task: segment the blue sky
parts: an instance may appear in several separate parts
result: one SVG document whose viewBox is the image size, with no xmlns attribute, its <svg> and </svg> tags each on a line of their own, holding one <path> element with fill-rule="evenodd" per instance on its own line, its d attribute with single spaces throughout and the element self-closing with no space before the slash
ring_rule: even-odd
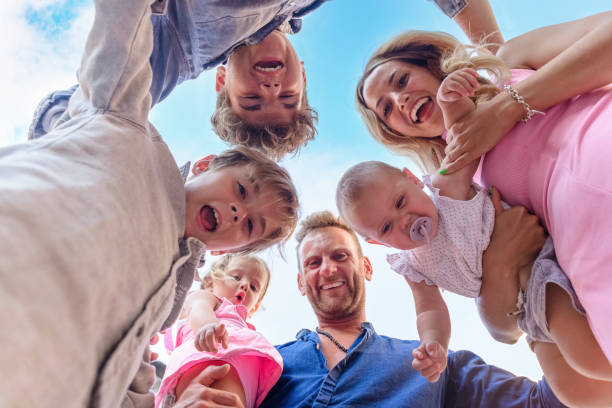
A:
<svg viewBox="0 0 612 408">
<path fill-rule="evenodd" d="M 323 209 L 335 210 L 333 198 L 336 182 L 345 169 L 361 160 L 382 160 L 398 166 L 410 166 L 409 160 L 390 153 L 370 137 L 355 109 L 354 88 L 368 57 L 382 42 L 406 29 L 422 29 L 446 31 L 465 41 L 465 36 L 433 3 L 425 0 L 332 0 L 305 17 L 302 31 L 291 39 L 307 70 L 309 102 L 319 111 L 319 134 L 297 158 L 286 159 L 283 163 L 290 171 L 298 188 L 304 214 Z M 0 104 L 0 145 L 22 141 L 35 105 L 48 91 L 67 88 L 76 81 L 75 73 L 93 11 L 90 3 L 84 0 L 7 0 L 0 35 L 13 40 L 0 45 L 5 59 L 2 78 L 5 97 Z M 164 102 L 153 109 L 150 119 L 160 131 L 179 163 L 221 151 L 226 147 L 212 132 L 209 119 L 214 107 L 214 71 L 209 71 L 195 80 L 182 84 Z M 262 310 L 254 316 L 253 323 L 274 343 L 289 342 L 301 327 L 315 328 L 316 323 L 307 303 L 297 292 L 294 244 L 292 239 L 288 245 L 286 262 L 271 251 L 263 255 L 273 268 L 271 285 Z M 479 320 L 472 300 L 445 293 L 450 310 L 453 328 L 451 349 L 468 348 L 484 357 L 487 362 L 496 364 L 518 374 L 537 379 L 542 375 L 536 360 L 523 339 L 516 346 L 498 344 L 490 337 Z M 412 300 L 408 286 L 385 265 L 385 248 L 365 246 L 365 252 L 371 257 L 374 267 L 374 279 L 367 287 L 367 316 L 380 333 L 402 338 L 417 338 Z M 609 0 L 586 0 L 568 3 L 550 0 L 490 0 L 505 39 L 541 26 L 566 21 L 609 9 Z"/>
</svg>

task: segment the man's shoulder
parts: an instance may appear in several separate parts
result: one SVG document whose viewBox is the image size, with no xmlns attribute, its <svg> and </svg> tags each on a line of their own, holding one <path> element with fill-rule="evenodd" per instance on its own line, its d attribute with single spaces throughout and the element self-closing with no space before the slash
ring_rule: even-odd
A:
<svg viewBox="0 0 612 408">
<path fill-rule="evenodd" d="M 310 338 L 312 332 L 307 329 L 301 329 L 296 335 L 294 340 L 289 341 L 283 344 L 275 345 L 275 347 L 279 352 L 286 351 L 292 348 L 297 347 L 306 344 L 311 339 L 314 343 L 314 338 Z"/>
<path fill-rule="evenodd" d="M 296 339 L 296 340 L 289 341 L 285 343 L 273 346 L 279 351 L 290 348 L 296 344 L 302 342 L 300 341 Z"/>
<path fill-rule="evenodd" d="M 401 339 L 389 336 L 376 334 L 376 336 L 379 340 L 378 341 L 382 342 L 387 343 L 396 347 L 403 347 L 416 348 L 421 343 L 417 340 Z"/>
</svg>

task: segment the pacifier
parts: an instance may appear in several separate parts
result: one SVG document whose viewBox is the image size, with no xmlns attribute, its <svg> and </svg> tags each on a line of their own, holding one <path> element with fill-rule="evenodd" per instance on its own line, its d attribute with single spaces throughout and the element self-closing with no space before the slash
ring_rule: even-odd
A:
<svg viewBox="0 0 612 408">
<path fill-rule="evenodd" d="M 410 237 L 413 242 L 421 242 L 429 239 L 430 235 L 432 231 L 433 223 L 430 217 L 423 216 L 419 218 L 414 221 L 410 228 Z"/>
</svg>

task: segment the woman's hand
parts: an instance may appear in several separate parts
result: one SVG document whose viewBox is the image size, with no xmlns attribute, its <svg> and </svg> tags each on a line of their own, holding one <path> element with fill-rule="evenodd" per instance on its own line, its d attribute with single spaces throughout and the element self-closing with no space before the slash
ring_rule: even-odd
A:
<svg viewBox="0 0 612 408">
<path fill-rule="evenodd" d="M 501 92 L 489 101 L 479 102 L 475 110 L 468 113 L 454 122 L 447 133 L 446 140 L 447 146 L 445 150 L 446 156 L 441 165 L 441 169 L 446 169 L 447 174 L 453 173 L 482 156 L 497 144 L 523 116 L 525 112 L 522 106 L 517 103 L 505 92 Z"/>
</svg>

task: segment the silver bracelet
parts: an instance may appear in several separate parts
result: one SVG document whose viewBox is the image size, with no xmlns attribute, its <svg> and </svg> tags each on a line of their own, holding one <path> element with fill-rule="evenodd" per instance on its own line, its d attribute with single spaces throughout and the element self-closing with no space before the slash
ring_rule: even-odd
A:
<svg viewBox="0 0 612 408">
<path fill-rule="evenodd" d="M 545 115 L 545 112 L 539 111 L 531 108 L 530 106 L 524 99 L 513 87 L 509 85 L 505 85 L 503 88 L 516 102 L 523 106 L 526 111 L 525 116 L 521 120 L 522 122 L 526 122 L 530 120 L 533 116 L 535 114 Z"/>
</svg>

